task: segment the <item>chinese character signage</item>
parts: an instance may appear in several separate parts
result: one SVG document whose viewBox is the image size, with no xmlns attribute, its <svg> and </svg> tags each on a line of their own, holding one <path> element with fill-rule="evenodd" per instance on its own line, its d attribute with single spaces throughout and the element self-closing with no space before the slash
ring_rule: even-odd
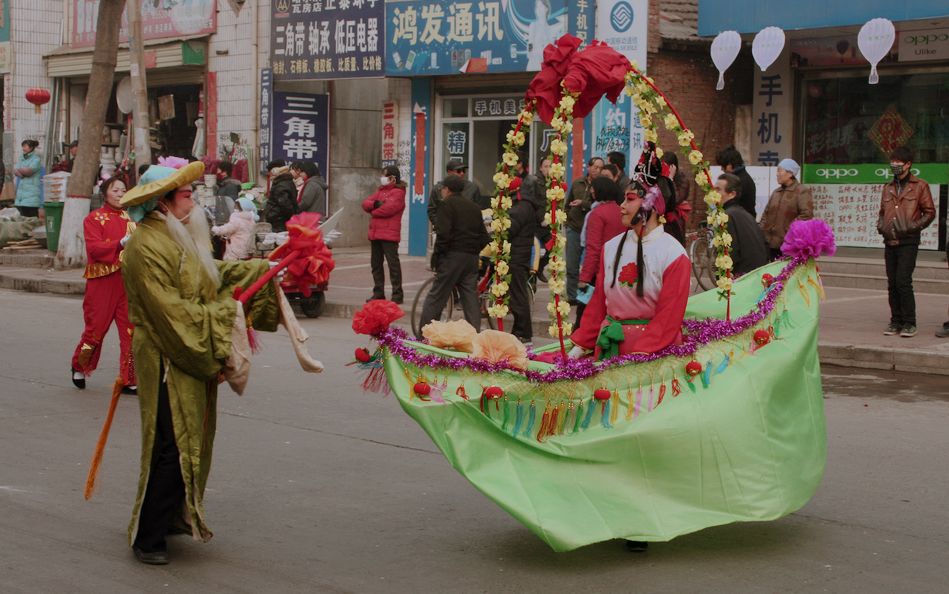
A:
<svg viewBox="0 0 949 594">
<path fill-rule="evenodd" d="M 284 159 L 289 163 L 293 161 L 311 161 L 319 166 L 321 174 L 328 179 L 329 117 L 329 95 L 296 93 L 273 92 L 273 109 L 271 123 L 272 136 L 271 159 Z"/>
<path fill-rule="evenodd" d="M 399 123 L 399 115 L 398 104 L 394 101 L 387 101 L 383 103 L 382 124 L 382 167 L 398 165 L 398 149 L 400 132 Z"/>
<path fill-rule="evenodd" d="M 212 34 L 216 29 L 216 0 L 141 0 L 143 36 L 145 40 Z M 72 0 L 73 4 L 72 32 L 71 43 L 73 47 L 94 47 L 96 24 L 98 14 L 99 0 Z M 123 12 L 120 34 L 120 42 L 128 42 L 128 30 L 127 13 Z"/>
<path fill-rule="evenodd" d="M 472 104 L 472 117 L 476 119 L 483 118 L 489 118 L 508 117 L 516 119 L 519 114 L 525 107 L 525 101 L 522 95 L 520 96 L 478 97 L 473 99 Z"/>
<path fill-rule="evenodd" d="M 272 95 L 273 89 L 272 72 L 269 68 L 261 69 L 260 80 L 260 102 L 259 125 L 259 148 L 261 165 L 264 166 L 271 160 L 271 137 Z"/>
<path fill-rule="evenodd" d="M 595 0 L 473 0 L 465 2 L 444 2 L 437 0 L 397 0 L 386 3 L 386 74 L 393 76 L 417 76 L 455 74 L 459 72 L 519 72 L 540 70 L 544 48 L 568 32 L 586 40 L 592 39 Z"/>
<path fill-rule="evenodd" d="M 785 49 L 773 65 L 765 73 L 755 67 L 752 127 L 752 155 L 745 155 L 745 162 L 753 165 L 776 166 L 781 159 L 791 156 L 793 125 L 793 79 L 790 68 L 789 49 Z"/>
<path fill-rule="evenodd" d="M 385 13 L 383 0 L 272 0 L 271 66 L 275 80 L 330 79 L 365 77 L 380 77 L 384 75 Z"/>
</svg>

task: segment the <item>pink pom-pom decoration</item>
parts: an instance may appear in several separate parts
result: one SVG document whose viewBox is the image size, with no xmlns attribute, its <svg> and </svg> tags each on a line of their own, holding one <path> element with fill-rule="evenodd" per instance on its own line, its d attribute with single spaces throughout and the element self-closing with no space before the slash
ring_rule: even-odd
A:
<svg viewBox="0 0 949 594">
<path fill-rule="evenodd" d="M 185 166 L 188 165 L 189 161 L 183 158 L 170 156 L 171 157 L 159 157 L 157 164 L 161 166 L 177 169 L 180 169 Z"/>
<path fill-rule="evenodd" d="M 781 248 L 782 253 L 791 257 L 814 258 L 821 256 L 832 256 L 836 252 L 836 248 L 833 231 L 827 223 L 820 219 L 812 219 L 808 220 L 794 220 L 788 230 Z"/>
</svg>

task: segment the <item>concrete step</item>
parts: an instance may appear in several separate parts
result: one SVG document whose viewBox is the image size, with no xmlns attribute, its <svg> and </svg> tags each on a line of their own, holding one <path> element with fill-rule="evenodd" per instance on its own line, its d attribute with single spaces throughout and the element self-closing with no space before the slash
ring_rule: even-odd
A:
<svg viewBox="0 0 949 594">
<path fill-rule="evenodd" d="M 885 276 L 851 274 L 839 273 L 826 273 L 821 269 L 821 279 L 826 286 L 833 287 L 878 290 L 883 291 L 887 289 L 887 280 Z M 944 295 L 949 295 L 949 280 L 943 280 L 920 278 L 914 275 L 913 284 L 914 292 Z"/>
<path fill-rule="evenodd" d="M 0 266 L 4 266 L 20 268 L 52 268 L 54 264 L 54 255 L 50 252 L 44 249 L 32 249 L 19 251 L 4 250 L 0 251 Z"/>
<path fill-rule="evenodd" d="M 828 286 L 835 287 L 880 290 L 886 290 L 887 286 L 885 265 L 881 252 L 880 256 L 872 258 L 842 257 L 823 258 L 818 262 L 823 282 Z M 944 261 L 926 258 L 919 259 L 913 276 L 914 289 L 918 292 L 945 295 L 949 295 L 949 269 Z"/>
</svg>

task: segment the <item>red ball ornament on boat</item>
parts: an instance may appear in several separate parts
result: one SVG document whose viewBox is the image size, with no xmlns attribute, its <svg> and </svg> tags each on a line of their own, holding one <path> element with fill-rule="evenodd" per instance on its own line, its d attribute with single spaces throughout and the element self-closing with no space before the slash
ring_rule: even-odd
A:
<svg viewBox="0 0 949 594">
<path fill-rule="evenodd" d="M 609 389 L 601 388 L 594 391 L 594 398 L 599 401 L 605 401 L 610 399 L 612 395 L 611 391 Z"/>
<path fill-rule="evenodd" d="M 26 91 L 25 97 L 27 101 L 34 105 L 36 114 L 41 112 L 41 106 L 49 102 L 51 98 L 51 94 L 47 89 L 39 88 L 31 88 Z"/>
<path fill-rule="evenodd" d="M 768 273 L 764 273 L 761 278 L 762 285 L 766 288 L 771 286 L 774 282 L 774 278 L 772 274 Z"/>
<path fill-rule="evenodd" d="M 355 358 L 358 362 L 363 363 L 369 362 L 371 359 L 371 355 L 367 349 L 360 347 L 355 350 Z"/>
<path fill-rule="evenodd" d="M 504 393 L 503 389 L 497 386 L 489 386 L 484 391 L 484 396 L 490 399 L 498 399 L 502 397 Z"/>
<path fill-rule="evenodd" d="M 771 338 L 770 334 L 767 330 L 761 329 L 756 331 L 753 336 L 754 342 L 760 347 L 765 345 L 769 343 Z"/>
<path fill-rule="evenodd" d="M 415 393 L 419 396 L 426 396 L 430 394 L 431 390 L 431 386 L 427 382 L 423 381 L 419 381 L 414 385 L 413 389 Z"/>
<path fill-rule="evenodd" d="M 697 361 L 693 360 L 688 363 L 685 368 L 686 373 L 691 377 L 694 377 L 702 373 L 703 368 L 701 364 Z"/>
</svg>

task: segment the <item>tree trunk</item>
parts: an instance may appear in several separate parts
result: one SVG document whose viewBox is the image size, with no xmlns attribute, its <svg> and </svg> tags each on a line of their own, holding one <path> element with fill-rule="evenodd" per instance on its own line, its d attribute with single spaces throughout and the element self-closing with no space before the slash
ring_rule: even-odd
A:
<svg viewBox="0 0 949 594">
<path fill-rule="evenodd" d="M 131 1 L 127 6 L 129 29 L 130 74 L 133 97 L 133 129 L 135 157 L 135 171 L 140 164 L 151 164 L 150 134 L 149 130 L 150 126 L 148 108 L 146 74 L 144 63 L 144 44 L 142 29 L 141 3 L 137 1 Z"/>
<path fill-rule="evenodd" d="M 119 31 L 126 0 L 101 0 L 99 4 L 93 60 L 80 129 L 78 151 L 67 187 L 67 193 L 56 263 L 57 267 L 77 267 L 84 264 L 86 256 L 82 230 L 83 220 L 89 212 L 89 202 L 97 174 L 100 157 L 102 134 L 107 109 L 111 96 L 119 42 Z"/>
</svg>

